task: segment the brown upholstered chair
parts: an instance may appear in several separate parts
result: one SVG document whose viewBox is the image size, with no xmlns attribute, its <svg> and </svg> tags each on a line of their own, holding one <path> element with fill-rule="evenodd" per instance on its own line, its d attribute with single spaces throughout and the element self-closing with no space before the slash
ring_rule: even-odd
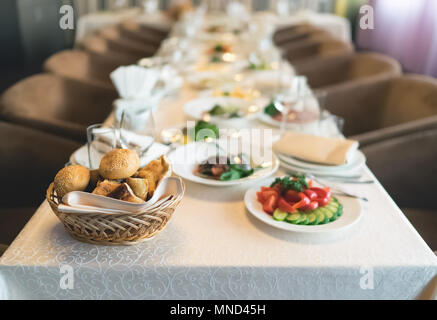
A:
<svg viewBox="0 0 437 320">
<path fill-rule="evenodd" d="M 110 89 L 115 89 L 110 79 L 110 73 L 120 65 L 117 59 L 112 59 L 110 55 L 103 55 L 77 50 L 67 50 L 56 53 L 47 59 L 44 64 L 44 70 L 61 76 L 78 80 L 84 82 Z"/>
<path fill-rule="evenodd" d="M 353 53 L 354 49 L 353 44 L 345 42 L 327 37 L 329 38 L 317 39 L 311 39 L 303 40 L 289 48 L 288 50 L 283 52 L 284 57 L 296 68 L 306 64 L 312 64 L 318 60 L 322 60 L 329 58 L 347 55 Z"/>
<path fill-rule="evenodd" d="M 135 64 L 139 59 L 137 55 L 132 55 L 132 53 L 128 53 L 124 48 L 117 43 L 108 40 L 96 35 L 90 35 L 85 37 L 81 43 L 82 48 L 86 51 L 93 54 L 103 56 L 103 55 L 108 56 L 113 60 L 117 61 L 119 65 L 126 65 Z"/>
<path fill-rule="evenodd" d="M 110 46 L 114 47 L 117 51 L 125 53 L 136 57 L 140 59 L 144 57 L 148 57 L 154 55 L 158 48 L 158 45 L 154 45 L 145 43 L 141 41 L 133 40 L 124 36 L 119 27 L 120 26 L 114 25 L 116 26 L 106 26 L 99 30 L 98 33 L 99 36 L 107 40 Z"/>
<path fill-rule="evenodd" d="M 435 199 L 435 181 L 437 177 L 437 125 L 435 128 L 387 140 L 370 145 L 362 149 L 367 157 L 367 163 L 369 167 L 417 230 L 428 244 L 433 251 L 437 250 L 437 203 Z"/>
<path fill-rule="evenodd" d="M 117 97 L 116 91 L 94 86 L 51 74 L 39 74 L 27 78 L 17 83 L 4 92 L 0 99 L 0 106 L 1 116 L 8 121 L 20 124 L 51 133 L 80 141 L 86 141 L 86 127 L 91 124 L 102 122 L 112 110 L 112 103 Z"/>
<path fill-rule="evenodd" d="M 127 20 L 122 22 L 119 26 L 119 31 L 120 29 L 122 35 L 132 39 L 138 41 L 157 47 L 159 47 L 161 43 L 167 36 L 168 32 L 147 25 L 143 25 L 131 20 Z"/>
<path fill-rule="evenodd" d="M 437 80 L 426 76 L 416 75 L 404 75 L 372 82 L 368 81 L 344 90 L 328 93 L 324 106 L 333 113 L 344 118 L 344 134 L 359 141 L 362 146 L 382 140 L 432 127 L 437 124 Z"/>
<path fill-rule="evenodd" d="M 400 64 L 396 60 L 384 55 L 376 53 L 358 53 L 354 54 L 347 54 L 335 57 L 329 57 L 312 61 L 309 63 L 296 66 L 296 72 L 307 77 L 309 85 L 315 89 L 321 89 L 330 93 L 350 88 L 358 88 L 364 83 L 387 79 L 402 73 Z"/>
<path fill-rule="evenodd" d="M 0 134 L 3 138 L 0 147 L 0 174 L 2 178 L 2 195 L 0 199 L 0 243 L 10 244 L 34 213 L 45 197 L 45 192 L 58 170 L 64 166 L 72 152 L 80 147 L 79 143 L 39 131 L 5 122 L 0 122 Z"/>
<path fill-rule="evenodd" d="M 316 35 L 321 34 L 325 35 L 330 38 L 330 33 L 324 29 L 308 24 L 299 24 L 297 25 L 289 26 L 281 28 L 276 31 L 273 36 L 273 40 L 276 46 L 280 47 L 285 49 L 288 45 L 297 41 L 306 40 Z"/>
</svg>

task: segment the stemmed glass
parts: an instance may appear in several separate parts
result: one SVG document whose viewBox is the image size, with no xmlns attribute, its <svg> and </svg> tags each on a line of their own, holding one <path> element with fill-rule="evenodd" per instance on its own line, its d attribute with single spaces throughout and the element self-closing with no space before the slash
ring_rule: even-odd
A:
<svg viewBox="0 0 437 320">
<path fill-rule="evenodd" d="M 153 113 L 153 105 L 148 107 L 136 108 L 126 108 L 122 111 L 118 128 L 120 145 L 124 148 L 135 150 L 140 157 L 144 156 L 149 150 L 155 141 L 156 137 L 156 131 Z"/>
<path fill-rule="evenodd" d="M 87 127 L 87 144 L 88 156 L 89 168 L 93 170 L 99 168 L 101 158 L 108 152 L 116 148 L 117 144 L 117 140 L 116 131 L 114 127 L 105 127 L 101 124 L 95 124 Z"/>
</svg>

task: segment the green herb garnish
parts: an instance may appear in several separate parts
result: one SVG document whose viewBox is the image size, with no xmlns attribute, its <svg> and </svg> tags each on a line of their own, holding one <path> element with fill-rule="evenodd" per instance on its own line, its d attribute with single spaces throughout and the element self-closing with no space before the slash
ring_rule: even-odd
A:
<svg viewBox="0 0 437 320">
<path fill-rule="evenodd" d="M 202 140 L 200 139 L 210 138 L 217 139 L 219 136 L 219 128 L 215 125 L 205 121 L 201 120 L 200 119 L 195 126 L 195 141 Z M 198 133 L 202 130 L 204 130 L 205 131 L 201 131 L 202 135 L 198 137 Z"/>
<path fill-rule="evenodd" d="M 244 165 L 236 164 L 230 164 L 229 167 L 229 171 L 225 172 L 220 176 L 220 180 L 225 181 L 235 180 L 243 178 L 251 175 L 254 171 L 254 169 L 248 169 L 243 166 Z"/>
<path fill-rule="evenodd" d="M 264 108 L 264 113 L 269 115 L 269 116 L 273 117 L 281 113 L 276 107 L 273 101 Z"/>
<path fill-rule="evenodd" d="M 212 55 L 210 62 L 213 63 L 220 63 L 222 61 L 220 57 L 215 55 L 213 57 Z"/>
<path fill-rule="evenodd" d="M 227 113 L 226 109 L 224 107 L 217 104 L 218 105 L 214 105 L 214 107 L 208 112 L 209 114 L 214 116 L 219 115 L 223 115 Z"/>
<path fill-rule="evenodd" d="M 291 176 L 286 176 L 282 178 L 276 178 L 274 182 L 271 184 L 271 188 L 272 187 L 277 184 L 280 184 L 282 188 L 286 189 L 287 190 L 293 190 L 298 192 L 302 192 L 303 190 L 308 188 L 308 185 L 306 181 L 306 176 L 303 174 L 295 174 L 290 177 Z"/>
</svg>

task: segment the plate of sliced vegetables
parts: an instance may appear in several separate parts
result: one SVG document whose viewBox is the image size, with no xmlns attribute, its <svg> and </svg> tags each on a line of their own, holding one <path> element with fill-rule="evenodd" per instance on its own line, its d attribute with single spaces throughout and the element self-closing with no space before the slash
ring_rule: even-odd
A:
<svg viewBox="0 0 437 320">
<path fill-rule="evenodd" d="M 361 205 L 358 199 L 341 196 L 335 196 L 331 193 L 330 188 L 323 188 L 315 186 L 312 181 L 308 179 L 302 173 L 290 176 L 286 176 L 269 180 L 267 184 L 259 185 L 248 190 L 245 195 L 245 204 L 249 212 L 260 220 L 272 226 L 280 229 L 302 233 L 322 233 L 333 232 L 348 228 L 355 224 L 360 220 L 362 213 Z"/>
</svg>

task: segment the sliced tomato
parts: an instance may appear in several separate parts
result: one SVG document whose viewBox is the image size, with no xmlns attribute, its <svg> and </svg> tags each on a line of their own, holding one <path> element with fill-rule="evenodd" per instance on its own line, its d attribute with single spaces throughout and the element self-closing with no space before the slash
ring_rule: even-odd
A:
<svg viewBox="0 0 437 320">
<path fill-rule="evenodd" d="M 320 206 L 319 205 L 317 201 L 311 201 L 309 204 L 301 208 L 300 209 L 300 210 L 307 211 L 311 211 L 316 209 Z"/>
<path fill-rule="evenodd" d="M 297 209 L 301 208 L 309 204 L 311 201 L 303 192 L 299 192 L 298 194 L 300 198 L 300 201 L 294 204 L 293 206 L 296 210 Z"/>
<path fill-rule="evenodd" d="M 306 189 L 305 188 L 304 193 L 310 200 L 313 200 L 317 198 L 318 196 L 316 192 L 312 190 L 308 189 Z"/>
<path fill-rule="evenodd" d="M 277 208 L 278 198 L 279 198 L 277 194 L 273 195 L 272 195 L 268 198 L 266 200 L 263 204 L 263 206 L 262 206 L 264 211 L 269 214 L 273 214 L 274 210 Z"/>
<path fill-rule="evenodd" d="M 307 181 L 309 188 L 311 188 L 313 187 L 313 181 L 312 180 L 308 180 L 308 183 Z"/>
<path fill-rule="evenodd" d="M 327 194 L 327 196 L 330 200 L 331 196 L 331 192 L 329 187 L 326 187 L 322 189 L 325 190 Z"/>
<path fill-rule="evenodd" d="M 297 210 L 294 206 L 295 203 L 291 203 L 287 202 L 284 198 L 280 197 L 278 203 L 278 208 L 282 211 L 290 213 L 296 212 Z"/>
<path fill-rule="evenodd" d="M 279 185 L 278 183 L 274 185 L 273 185 L 272 189 L 273 189 L 278 192 L 278 195 L 281 195 L 283 189 L 280 183 Z"/>
<path fill-rule="evenodd" d="M 298 192 L 297 192 L 293 190 L 288 190 L 285 195 L 284 197 L 287 202 L 291 202 L 295 203 L 300 201 L 302 200 L 301 197 Z"/>
<path fill-rule="evenodd" d="M 326 197 L 324 198 L 317 198 L 316 200 L 318 203 L 319 207 L 323 207 L 327 205 L 329 203 L 330 199 Z"/>
<path fill-rule="evenodd" d="M 264 203 L 270 196 L 274 195 L 278 197 L 280 197 L 279 196 L 278 192 L 273 189 L 271 189 L 269 190 L 261 191 L 257 192 L 257 198 L 259 202 Z"/>
<path fill-rule="evenodd" d="M 313 187 L 309 189 L 317 193 L 318 198 L 329 198 L 328 193 L 328 191 L 324 189 L 316 187 Z"/>
<path fill-rule="evenodd" d="M 268 191 L 276 191 L 276 189 L 272 187 L 268 187 L 262 186 L 261 188 L 261 192 Z"/>
</svg>

